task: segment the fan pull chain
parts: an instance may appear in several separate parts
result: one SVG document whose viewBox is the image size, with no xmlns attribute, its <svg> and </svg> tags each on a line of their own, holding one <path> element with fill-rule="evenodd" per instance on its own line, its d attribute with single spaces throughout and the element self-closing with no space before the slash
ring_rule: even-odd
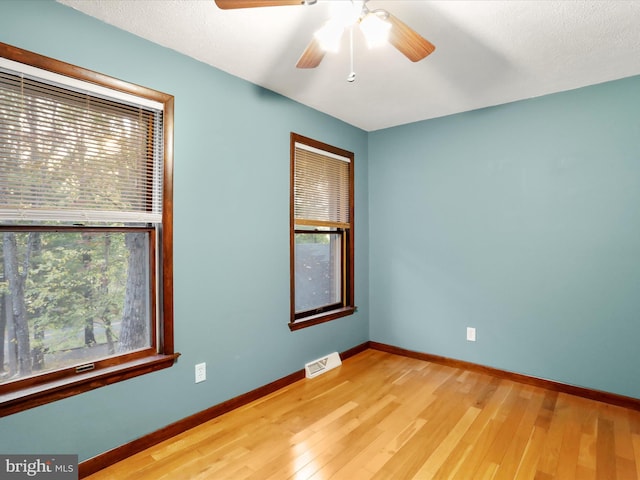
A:
<svg viewBox="0 0 640 480">
<path fill-rule="evenodd" d="M 350 32 L 350 72 L 347 78 L 347 81 L 351 83 L 355 81 L 356 74 L 354 70 L 354 51 L 353 30 L 353 26 L 351 26 L 349 30 Z"/>
</svg>

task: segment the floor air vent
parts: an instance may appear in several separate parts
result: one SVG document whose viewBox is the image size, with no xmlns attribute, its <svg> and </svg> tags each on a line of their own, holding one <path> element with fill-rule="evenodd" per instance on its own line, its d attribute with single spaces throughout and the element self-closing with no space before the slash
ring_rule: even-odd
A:
<svg viewBox="0 0 640 480">
<path fill-rule="evenodd" d="M 335 352 L 326 356 L 308 363 L 305 366 L 305 370 L 306 378 L 312 378 L 321 374 L 329 370 L 341 365 L 341 360 L 339 354 Z"/>
</svg>

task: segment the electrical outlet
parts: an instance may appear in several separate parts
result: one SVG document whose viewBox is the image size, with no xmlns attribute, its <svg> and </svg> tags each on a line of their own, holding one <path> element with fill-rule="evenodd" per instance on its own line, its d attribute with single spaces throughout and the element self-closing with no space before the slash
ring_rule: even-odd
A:
<svg viewBox="0 0 640 480">
<path fill-rule="evenodd" d="M 475 342 L 476 340 L 476 329 L 473 327 L 467 327 L 467 333 L 466 337 L 467 341 L 470 341 Z"/>
<path fill-rule="evenodd" d="M 199 383 L 205 381 L 206 379 L 206 363 L 195 364 L 195 383 Z"/>
</svg>

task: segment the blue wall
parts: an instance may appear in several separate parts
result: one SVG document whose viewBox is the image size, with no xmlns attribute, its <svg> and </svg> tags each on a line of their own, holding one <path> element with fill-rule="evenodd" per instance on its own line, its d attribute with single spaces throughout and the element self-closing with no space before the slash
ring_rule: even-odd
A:
<svg viewBox="0 0 640 480">
<path fill-rule="evenodd" d="M 640 335 L 640 76 L 576 90 L 375 132 L 369 135 L 370 291 L 370 324 L 371 340 L 581 386 L 640 398 L 638 339 Z M 477 327 L 477 343 L 466 342 L 466 326 Z"/>
<path fill-rule="evenodd" d="M 81 461 L 154 431 L 170 423 L 302 369 L 307 361 L 334 351 L 344 351 L 368 340 L 367 149 L 366 132 L 186 57 L 119 30 L 52 1 L 0 1 L 0 41 L 175 95 L 175 267 L 175 344 L 182 356 L 174 367 L 0 419 L 0 453 L 79 453 Z M 356 178 L 356 294 L 357 314 L 293 333 L 289 329 L 289 135 L 291 131 L 355 152 Z M 207 362 L 208 381 L 194 385 L 194 363 Z"/>
</svg>

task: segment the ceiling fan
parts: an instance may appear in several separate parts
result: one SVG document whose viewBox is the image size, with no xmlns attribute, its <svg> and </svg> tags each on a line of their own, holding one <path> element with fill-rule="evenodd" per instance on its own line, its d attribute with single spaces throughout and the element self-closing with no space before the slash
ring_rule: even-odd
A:
<svg viewBox="0 0 640 480">
<path fill-rule="evenodd" d="M 335 8 L 331 18 L 316 32 L 296 64 L 296 68 L 314 68 L 319 65 L 327 51 L 336 51 L 343 33 L 345 29 L 351 26 L 358 25 L 370 46 L 388 41 L 392 45 L 410 60 L 416 62 L 423 59 L 435 50 L 435 46 L 397 18 L 385 10 L 381 9 L 370 10 L 367 6 L 367 0 L 334 0 L 330 6 Z M 234 9 L 279 6 L 304 5 L 314 5 L 318 0 L 214 0 L 218 7 L 222 9 Z"/>
</svg>

